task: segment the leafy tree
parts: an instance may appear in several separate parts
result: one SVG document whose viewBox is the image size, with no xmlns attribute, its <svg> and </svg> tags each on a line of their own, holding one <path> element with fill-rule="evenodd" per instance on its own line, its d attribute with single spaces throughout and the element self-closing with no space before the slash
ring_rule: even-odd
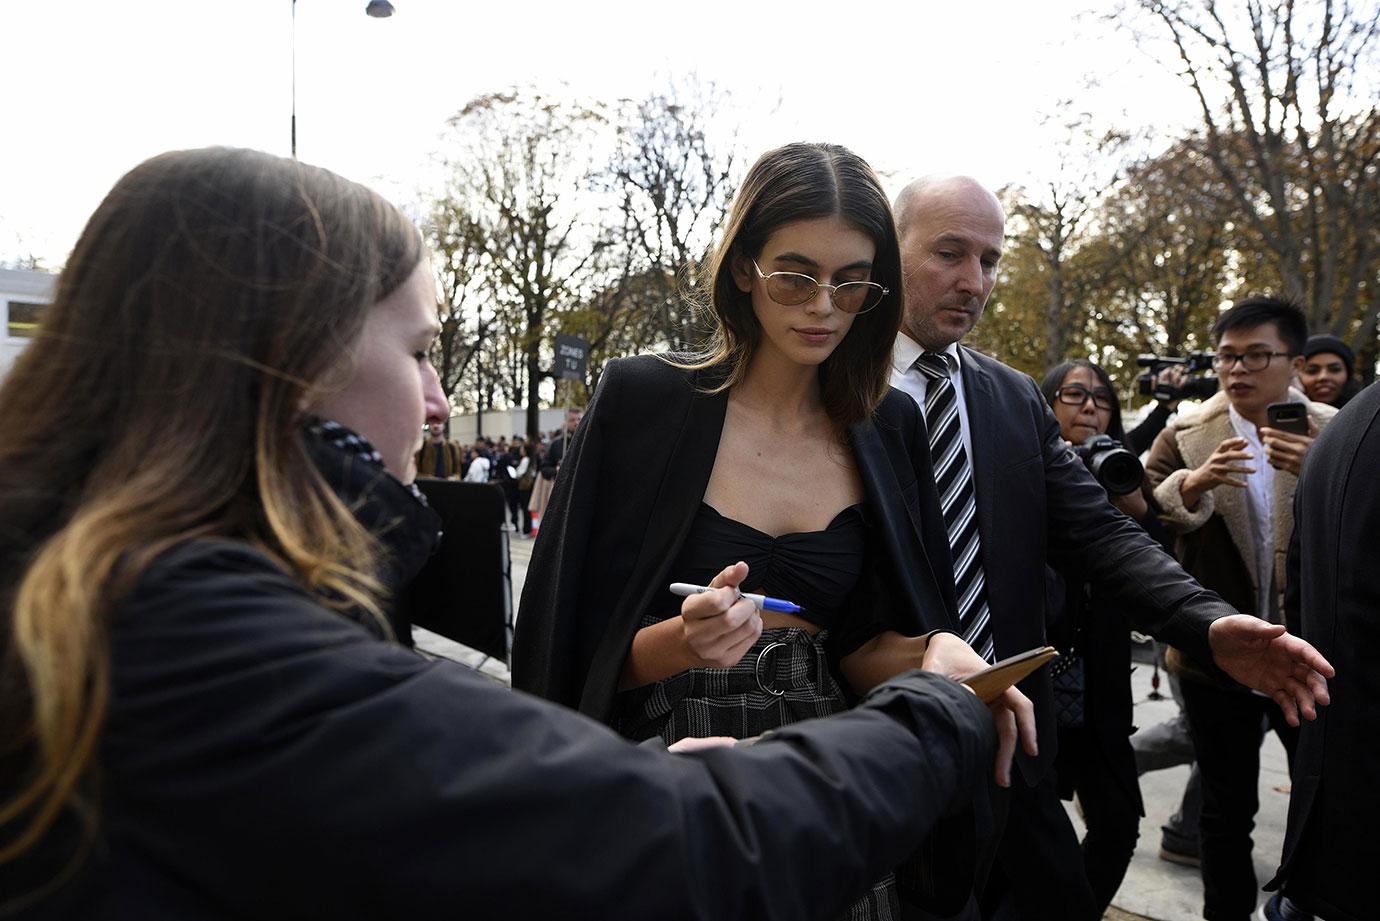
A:
<svg viewBox="0 0 1380 921">
<path fill-rule="evenodd" d="M 1312 327 L 1347 337 L 1358 347 L 1374 342 L 1380 311 L 1380 133 L 1380 52 L 1380 8 L 1341 0 L 1249 2 L 1229 5 L 1212 0 L 1135 0 L 1144 17 L 1169 43 L 1169 54 L 1197 100 L 1202 127 L 1185 141 L 1214 169 L 1243 237 L 1244 275 L 1272 285 L 1305 306 Z"/>
<path fill-rule="evenodd" d="M 691 80 L 667 85 L 636 102 L 625 101 L 620 112 L 617 143 L 609 171 L 609 187 L 620 198 L 621 238 L 629 249 L 622 283 L 615 289 L 628 293 L 628 280 L 633 278 L 645 317 L 636 326 L 642 338 L 620 337 L 628 347 L 639 349 L 661 344 L 679 350 L 698 342 L 709 331 L 698 323 L 693 294 L 715 230 L 724 218 L 736 184 L 734 178 L 740 159 L 735 134 L 712 131 L 707 120 L 726 105 L 727 95 L 712 84 Z"/>
<path fill-rule="evenodd" d="M 438 372 L 442 388 L 453 405 L 464 405 L 469 402 L 464 391 L 465 380 L 482 346 L 488 339 L 499 317 L 490 298 L 486 298 L 484 279 L 480 271 L 484 256 L 484 244 L 479 229 L 459 201 L 448 196 L 436 202 L 423 228 L 433 253 L 432 266 L 437 281 L 437 315 L 442 328 L 432 349 L 431 358 Z"/>
<path fill-rule="evenodd" d="M 1105 192 L 1066 196 L 1057 182 L 1048 184 L 1040 201 L 1030 201 L 1019 186 L 1000 192 L 1010 218 L 1007 244 L 987 320 L 978 326 L 973 341 L 1035 377 L 1065 357 L 1089 357 L 1108 368 L 1127 397 L 1134 395 L 1135 357 L 1141 352 L 1182 353 L 1206 345 L 1206 333 L 1235 280 L 1232 268 L 1239 265 L 1237 237 L 1218 197 L 1221 181 L 1187 144 L 1177 143 L 1163 152 L 1123 165 L 1120 179 Z"/>
<path fill-rule="evenodd" d="M 448 161 L 452 181 L 447 196 L 462 209 L 483 252 L 482 267 L 500 324 L 508 326 L 506 340 L 519 346 L 523 358 L 520 376 L 525 398 L 527 434 L 538 434 L 541 380 L 550 374 L 542 369 L 547 328 L 555 314 L 575 308 L 592 285 L 591 270 L 596 255 L 608 246 L 594 181 L 600 148 L 605 147 L 609 120 L 601 107 L 547 96 L 531 90 L 515 90 L 476 97 L 449 121 L 455 153 Z M 491 368 L 481 368 L 480 403 L 489 405 L 498 376 Z"/>
<path fill-rule="evenodd" d="M 1045 366 L 1061 362 L 1079 336 L 1081 324 L 1092 307 L 1093 290 L 1108 268 L 1091 257 L 1106 248 L 1084 251 L 1086 244 L 1097 235 L 1097 209 L 1103 197 L 1117 183 L 1119 170 L 1117 157 L 1128 141 L 1125 135 L 1115 132 L 1097 133 L 1088 114 L 1074 112 L 1071 101 L 1062 101 L 1049 121 L 1058 123 L 1060 138 L 1054 173 L 1031 189 L 1007 190 L 1009 246 L 1029 249 L 1038 259 L 1045 290 L 1043 333 Z"/>
<path fill-rule="evenodd" d="M 1128 168 L 1126 180 L 1102 207 L 1100 217 L 1104 242 L 1111 249 L 1100 295 L 1103 314 L 1095 324 L 1095 341 L 1088 343 L 1127 390 L 1134 371 L 1133 358 L 1142 352 L 1182 354 L 1210 346 L 1207 334 L 1221 306 L 1230 299 L 1236 255 L 1235 226 L 1224 216 L 1216 188 L 1222 182 L 1190 145 L 1178 143 L 1161 153 L 1144 159 Z"/>
</svg>

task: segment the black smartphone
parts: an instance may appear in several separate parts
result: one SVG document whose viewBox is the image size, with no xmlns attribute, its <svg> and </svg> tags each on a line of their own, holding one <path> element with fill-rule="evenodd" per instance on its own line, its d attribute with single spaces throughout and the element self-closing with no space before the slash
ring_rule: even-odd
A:
<svg viewBox="0 0 1380 921">
<path fill-rule="evenodd" d="M 1309 424 L 1306 405 L 1301 402 L 1282 402 L 1270 404 L 1267 408 L 1268 427 L 1281 431 L 1302 435 L 1309 435 Z"/>
</svg>

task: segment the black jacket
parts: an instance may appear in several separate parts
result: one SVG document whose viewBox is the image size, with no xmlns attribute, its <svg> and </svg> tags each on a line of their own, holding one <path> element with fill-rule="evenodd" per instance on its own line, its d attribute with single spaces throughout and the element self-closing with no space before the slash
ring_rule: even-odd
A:
<svg viewBox="0 0 1380 921">
<path fill-rule="evenodd" d="M 1289 555 L 1285 608 L 1289 630 L 1310 643 L 1335 666 L 1337 676 L 1329 681 L 1330 706 L 1319 708 L 1317 720 L 1302 724 L 1292 776 L 1292 790 L 1282 862 L 1270 889 L 1282 883 L 1288 896 L 1320 917 L 1349 921 L 1376 917 L 1373 875 L 1380 858 L 1378 777 L 1380 770 L 1380 666 L 1380 558 L 1376 542 L 1380 527 L 1380 388 L 1372 384 L 1348 403 L 1310 447 L 1295 494 L 1295 529 Z"/>
<path fill-rule="evenodd" d="M 1065 652 L 1072 646 L 1084 662 L 1084 726 L 1074 729 L 1060 728 L 1059 737 L 1084 739 L 1090 748 L 1061 750 L 1057 759 L 1059 793 L 1070 799 L 1086 771 L 1109 771 L 1140 814 L 1144 814 L 1134 755 L 1128 738 L 1133 730 L 1133 703 L 1130 683 L 1131 625 L 1119 607 L 1108 605 L 1084 583 L 1065 579 L 1051 569 L 1047 571 L 1051 586 L 1049 611 L 1054 618 L 1049 625 L 1049 642 Z"/>
<path fill-rule="evenodd" d="M 828 918 L 910 851 L 943 812 L 964 801 L 989 770 L 994 741 L 990 717 L 973 696 L 948 680 L 915 672 L 881 688 L 849 714 L 780 730 L 750 749 L 677 756 L 636 747 L 585 717 L 499 686 L 455 663 L 430 661 L 327 609 L 266 555 L 235 541 L 200 539 L 160 556 L 116 608 L 110 630 L 112 695 L 100 753 L 100 836 L 78 879 L 22 917 L 123 919 L 340 918 Z M 425 518 L 395 481 L 375 477 L 363 498 L 386 528 Z M 395 540 L 399 553 L 384 576 L 412 570 L 431 543 Z"/>
<path fill-rule="evenodd" d="M 1062 440 L 1058 423 L 1033 379 L 966 347 L 962 356 L 963 387 L 971 433 L 978 519 L 987 592 L 998 659 L 1045 643 L 1045 565 L 1084 577 L 1107 603 L 1125 613 L 1135 628 L 1172 643 L 1205 662 L 1212 661 L 1206 633 L 1214 618 L 1237 612 L 1189 576 L 1139 525 L 1107 503 L 1105 492 Z M 1019 685 L 1034 704 L 1039 732 L 1039 756 L 1032 758 L 1019 749 L 1016 756 L 1025 780 L 1033 786 L 1045 775 L 1057 751 L 1055 716 L 1048 669 L 1041 669 Z"/>
<path fill-rule="evenodd" d="M 728 392 L 705 395 L 722 371 L 685 372 L 650 354 L 610 362 L 581 425 L 569 445 L 529 566 L 514 637 L 514 685 L 608 722 L 622 666 L 641 617 L 675 578 L 670 569 L 688 532 L 712 472 L 727 406 Z M 866 494 L 872 540 L 868 567 L 843 629 L 832 631 L 835 655 L 844 655 L 884 628 L 911 635 L 955 626 L 952 576 L 922 418 L 909 398 L 893 389 L 872 418 L 852 428 L 850 439 Z M 927 547 L 940 548 L 942 567 L 931 567 Z"/>
</svg>

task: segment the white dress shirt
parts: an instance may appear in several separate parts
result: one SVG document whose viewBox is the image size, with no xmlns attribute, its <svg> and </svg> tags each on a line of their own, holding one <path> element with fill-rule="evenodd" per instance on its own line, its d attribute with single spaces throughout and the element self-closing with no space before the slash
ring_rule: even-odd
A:
<svg viewBox="0 0 1380 921">
<path fill-rule="evenodd" d="M 916 360 L 925 350 L 905 333 L 899 333 L 893 352 L 893 369 L 890 385 L 910 395 L 920 407 L 923 415 L 927 390 L 930 379 L 914 366 Z M 969 465 L 973 470 L 973 455 L 971 433 L 961 372 L 961 352 L 957 343 L 952 343 L 942 351 L 947 356 L 950 370 L 950 380 L 955 390 L 962 439 Z M 977 489 L 976 477 L 972 485 Z"/>
<path fill-rule="evenodd" d="M 1239 436 L 1247 440 L 1253 459 L 1247 463 L 1255 470 L 1246 476 L 1247 505 L 1251 522 L 1250 535 L 1255 546 L 1241 550 L 1252 553 L 1256 562 L 1257 582 L 1257 615 L 1265 619 L 1273 621 L 1275 613 L 1272 601 L 1274 555 L 1272 523 L 1273 519 L 1274 469 L 1267 460 L 1266 451 L 1255 424 L 1246 419 L 1229 403 L 1229 414 L 1232 425 Z"/>
</svg>

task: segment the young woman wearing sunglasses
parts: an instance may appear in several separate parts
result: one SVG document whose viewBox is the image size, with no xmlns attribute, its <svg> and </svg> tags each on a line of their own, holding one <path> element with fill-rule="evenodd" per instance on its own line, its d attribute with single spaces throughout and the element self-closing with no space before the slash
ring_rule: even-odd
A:
<svg viewBox="0 0 1380 921">
<path fill-rule="evenodd" d="M 611 362 L 568 453 L 528 571 L 515 640 L 514 685 L 581 709 L 633 739 L 750 738 L 800 720 L 843 712 L 854 698 L 891 673 L 923 664 L 926 650 L 962 641 L 952 635 L 926 639 L 924 625 L 944 621 L 954 604 L 952 582 L 934 577 L 951 569 L 922 426 L 913 400 L 887 386 L 901 307 L 899 246 L 888 202 L 868 164 L 838 145 L 794 144 L 763 154 L 744 180 L 706 280 L 715 331 L 705 350 L 691 355 L 648 355 Z M 847 914 L 859 919 L 893 916 L 898 893 L 888 877 Z M 793 601 L 800 613 L 761 611 L 738 590 Z M 712 586 L 718 590 L 682 599 L 667 590 L 673 581 Z M 933 567 L 925 547 L 943 549 Z"/>
</svg>

